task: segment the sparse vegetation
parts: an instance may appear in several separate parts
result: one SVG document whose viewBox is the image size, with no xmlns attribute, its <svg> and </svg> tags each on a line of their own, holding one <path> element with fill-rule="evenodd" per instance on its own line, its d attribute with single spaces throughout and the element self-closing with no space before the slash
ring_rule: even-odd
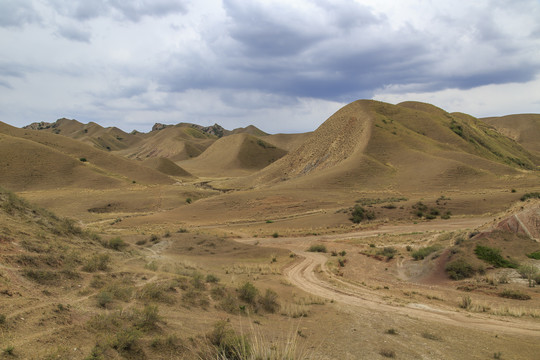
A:
<svg viewBox="0 0 540 360">
<path fill-rule="evenodd" d="M 527 257 L 532 258 L 530 259 L 540 260 L 540 250 L 527 254 Z"/>
<path fill-rule="evenodd" d="M 364 220 L 371 220 L 375 219 L 375 215 L 374 211 L 367 210 L 363 208 L 363 207 L 359 205 L 355 205 L 351 213 L 351 216 L 350 220 L 354 223 L 358 223 L 357 224 L 363 221 Z"/>
<path fill-rule="evenodd" d="M 394 258 L 394 257 L 398 252 L 396 248 L 392 247 L 385 247 L 382 249 L 377 251 L 377 255 L 383 256 L 387 258 L 389 260 Z"/>
<path fill-rule="evenodd" d="M 121 251 L 126 247 L 129 245 L 125 243 L 122 238 L 118 237 L 113 237 L 115 238 L 111 238 L 107 243 L 106 241 L 105 246 L 109 248 L 117 251 Z"/>
<path fill-rule="evenodd" d="M 424 247 L 417 250 L 411 253 L 411 256 L 416 260 L 422 260 L 431 254 L 441 249 L 442 248 L 438 245 L 433 245 L 425 247 Z"/>
<path fill-rule="evenodd" d="M 327 249 L 325 245 L 321 244 L 313 244 L 315 245 L 311 245 L 308 250 L 310 252 L 317 252 L 326 253 L 327 251 Z"/>
<path fill-rule="evenodd" d="M 477 245 L 474 251 L 478 258 L 487 262 L 497 267 L 510 268 L 517 268 L 518 264 L 514 261 L 506 259 L 502 257 L 500 249 L 492 248 L 487 246 Z"/>
<path fill-rule="evenodd" d="M 507 289 L 498 294 L 501 297 L 508 298 L 518 300 L 529 300 L 532 298 L 527 294 L 523 292 L 518 290 L 513 290 Z"/>
<path fill-rule="evenodd" d="M 521 201 L 525 201 L 529 199 L 540 199 L 540 192 L 530 192 L 532 193 L 527 193 L 523 195 L 520 199 Z"/>
<path fill-rule="evenodd" d="M 451 279 L 455 280 L 459 280 L 471 277 L 476 273 L 476 271 L 473 266 L 463 259 L 458 259 L 450 262 L 446 265 L 445 269 Z"/>
<path fill-rule="evenodd" d="M 239 298 L 249 304 L 255 304 L 255 301 L 258 294 L 259 294 L 259 290 L 250 282 L 245 282 L 239 289 L 238 287 Z"/>
<path fill-rule="evenodd" d="M 517 269 L 520 274 L 523 278 L 527 279 L 529 287 L 534 287 L 535 283 L 536 283 L 535 279 L 540 272 L 536 266 L 531 264 L 526 264 L 521 266 Z"/>
</svg>

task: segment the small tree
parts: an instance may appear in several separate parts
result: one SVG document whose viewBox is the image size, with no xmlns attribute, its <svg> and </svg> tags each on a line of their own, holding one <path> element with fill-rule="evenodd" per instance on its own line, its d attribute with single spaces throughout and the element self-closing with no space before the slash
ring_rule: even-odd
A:
<svg viewBox="0 0 540 360">
<path fill-rule="evenodd" d="M 536 281 L 534 280 L 539 271 L 537 267 L 531 264 L 527 264 L 519 267 L 518 270 L 522 277 L 527 279 L 529 284 L 529 287 L 534 287 Z"/>
</svg>

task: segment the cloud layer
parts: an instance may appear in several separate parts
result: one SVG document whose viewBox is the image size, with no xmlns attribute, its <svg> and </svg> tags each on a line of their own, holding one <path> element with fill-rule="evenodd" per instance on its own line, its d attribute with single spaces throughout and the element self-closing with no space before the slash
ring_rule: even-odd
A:
<svg viewBox="0 0 540 360">
<path fill-rule="evenodd" d="M 540 101 L 528 94 L 538 90 L 540 65 L 540 2 L 533 0 L 454 2 L 439 1 L 345 0 L 250 1 L 232 0 L 142 0 L 134 1 L 110 0 L 4 0 L 0 5 L 0 44 L 3 50 L 0 60 L 0 120 L 19 126 L 35 121 L 50 121 L 63 116 L 145 131 L 155 122 L 192 122 L 206 124 L 217 122 L 228 128 L 254 124 L 269 132 L 309 131 L 315 128 L 340 107 L 359 98 L 373 98 L 395 102 L 406 100 L 427 100 L 450 111 L 464 111 L 476 116 L 501 115 L 513 112 L 540 112 Z M 516 101 L 516 88 L 524 93 Z"/>
</svg>

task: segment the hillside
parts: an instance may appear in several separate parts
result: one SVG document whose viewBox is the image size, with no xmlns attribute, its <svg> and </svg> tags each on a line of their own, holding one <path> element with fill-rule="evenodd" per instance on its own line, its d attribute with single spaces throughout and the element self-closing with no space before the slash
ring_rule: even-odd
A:
<svg viewBox="0 0 540 360">
<path fill-rule="evenodd" d="M 157 171 L 143 167 L 135 162 L 98 149 L 94 147 L 66 137 L 46 132 L 16 128 L 0 122 L 0 134 L 2 138 L 2 156 L 0 160 L 0 184 L 16 191 L 31 189 L 53 188 L 66 186 L 100 188 L 116 187 L 134 182 L 146 184 L 169 184 L 174 183 L 173 179 Z"/>
<path fill-rule="evenodd" d="M 482 118 L 481 120 L 493 126 L 503 134 L 516 141 L 530 152 L 536 155 L 537 159 L 540 159 L 540 114 L 518 114 L 499 117 Z M 540 165 L 538 161 L 535 164 Z"/>
<path fill-rule="evenodd" d="M 140 134 L 136 133 L 129 134 L 116 127 L 105 128 L 93 122 L 86 124 L 81 123 L 76 120 L 62 118 L 53 123 L 39 122 L 41 123 L 33 123 L 22 128 L 24 129 L 33 130 L 38 130 L 61 135 L 74 139 L 79 140 L 87 144 L 93 145 L 99 149 L 110 151 L 120 150 L 134 145 L 141 140 Z"/>
<path fill-rule="evenodd" d="M 161 157 L 157 158 L 153 157 L 147 159 L 143 161 L 143 165 L 161 172 L 167 175 L 178 177 L 187 178 L 194 178 L 194 176 L 185 170 L 180 167 L 170 160 L 166 158 Z"/>
<path fill-rule="evenodd" d="M 203 153 L 195 159 L 179 162 L 182 167 L 197 176 L 219 177 L 226 176 L 235 176 L 255 171 L 263 168 L 285 155 L 286 151 L 254 136 L 244 133 L 221 138 L 214 143 Z"/>
<path fill-rule="evenodd" d="M 306 139 L 302 145 L 270 166 L 248 178 L 226 184 L 225 186 L 259 186 L 269 183 L 297 186 L 301 183 L 305 186 L 326 187 L 359 186 L 374 188 L 398 187 L 403 190 L 421 189 L 427 186 L 434 188 L 473 187 L 482 179 L 499 179 L 503 176 L 517 176 L 524 172 L 535 173 L 537 158 L 514 141 L 500 134 L 492 127 L 479 120 L 464 114 L 451 114 L 429 104 L 410 102 L 394 105 L 376 101 L 362 100 L 347 105 L 334 114 Z"/>
</svg>

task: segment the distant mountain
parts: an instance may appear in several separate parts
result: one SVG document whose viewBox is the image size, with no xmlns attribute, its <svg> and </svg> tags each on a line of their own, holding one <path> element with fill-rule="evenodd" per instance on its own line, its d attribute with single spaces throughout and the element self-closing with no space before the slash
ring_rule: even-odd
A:
<svg viewBox="0 0 540 360">
<path fill-rule="evenodd" d="M 158 171 L 145 167 L 134 161 L 112 154 L 71 138 L 47 132 L 27 129 L 20 129 L 0 122 L 0 185 L 14 191 L 19 191 L 33 189 L 43 189 L 63 187 L 98 188 L 108 188 L 122 186 L 133 183 L 154 184 L 174 184 L 174 179 Z"/>
<path fill-rule="evenodd" d="M 131 158 L 143 159 L 164 157 L 174 161 L 186 160 L 198 156 L 219 138 L 235 134 L 245 133 L 257 136 L 266 136 L 269 135 L 253 125 L 228 131 L 218 124 L 210 126 L 204 126 L 188 123 L 181 123 L 174 125 L 155 123 L 150 133 L 131 132 L 127 133 L 115 127 L 105 128 L 93 122 L 86 124 L 80 123 L 79 121 L 62 118 L 53 123 L 38 122 L 27 125 L 23 129 L 37 130 L 61 135 L 93 145 L 101 150 L 116 151 L 121 155 Z"/>
</svg>

